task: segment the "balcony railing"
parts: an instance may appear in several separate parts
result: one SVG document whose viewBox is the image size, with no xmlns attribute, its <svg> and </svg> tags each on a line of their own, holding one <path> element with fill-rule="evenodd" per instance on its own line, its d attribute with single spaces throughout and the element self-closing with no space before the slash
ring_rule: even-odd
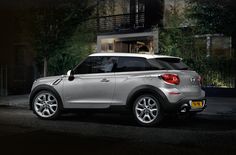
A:
<svg viewBox="0 0 236 155">
<path fill-rule="evenodd" d="M 128 14 L 123 14 L 108 16 L 101 16 L 97 18 L 89 19 L 87 22 L 88 27 L 91 29 L 95 29 L 99 32 L 116 32 L 133 31 L 137 31 L 145 28 L 145 17 L 144 12 L 140 12 L 142 13 Z"/>
</svg>

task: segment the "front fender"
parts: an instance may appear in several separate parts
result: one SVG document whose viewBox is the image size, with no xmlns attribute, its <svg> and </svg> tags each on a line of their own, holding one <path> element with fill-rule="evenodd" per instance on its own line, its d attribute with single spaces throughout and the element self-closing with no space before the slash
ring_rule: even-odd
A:
<svg viewBox="0 0 236 155">
<path fill-rule="evenodd" d="M 31 110 L 32 110 L 33 100 L 35 96 L 36 95 L 41 91 L 49 91 L 53 93 L 57 99 L 60 104 L 61 102 L 62 108 L 63 106 L 61 97 L 55 88 L 49 85 L 43 84 L 44 85 L 39 85 L 34 88 L 31 92 L 29 98 L 29 105 Z"/>
</svg>

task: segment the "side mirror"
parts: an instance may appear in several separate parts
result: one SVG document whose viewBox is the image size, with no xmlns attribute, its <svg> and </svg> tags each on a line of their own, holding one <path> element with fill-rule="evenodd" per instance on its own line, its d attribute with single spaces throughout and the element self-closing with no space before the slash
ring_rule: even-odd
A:
<svg viewBox="0 0 236 155">
<path fill-rule="evenodd" d="M 67 76 L 70 76 L 71 75 L 71 71 L 70 69 L 67 73 Z"/>
<path fill-rule="evenodd" d="M 67 73 L 68 79 L 69 81 L 73 81 L 74 79 L 74 75 L 72 70 L 69 70 Z"/>
</svg>

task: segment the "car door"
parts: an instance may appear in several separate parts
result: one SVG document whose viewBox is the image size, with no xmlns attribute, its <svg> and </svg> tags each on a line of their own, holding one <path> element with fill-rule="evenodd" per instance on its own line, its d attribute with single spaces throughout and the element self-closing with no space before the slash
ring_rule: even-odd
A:
<svg viewBox="0 0 236 155">
<path fill-rule="evenodd" d="M 86 59 L 86 60 L 73 70 L 74 74 L 74 79 L 70 81 L 67 76 L 64 81 L 64 87 L 63 91 L 64 97 L 65 108 L 108 108 L 112 102 L 113 95 L 115 87 L 115 79 L 114 72 L 112 71 L 114 66 L 116 62 L 116 58 L 112 57 L 102 57 L 92 56 Z"/>
<path fill-rule="evenodd" d="M 145 77 L 145 72 L 147 67 L 147 63 L 145 58 L 133 57 L 119 57 L 118 63 L 115 70 L 116 83 L 116 87 L 114 92 L 113 101 L 112 105 L 125 105 L 127 100 L 128 95 L 130 94 L 132 90 L 141 85 L 145 85 L 146 84 Z"/>
</svg>

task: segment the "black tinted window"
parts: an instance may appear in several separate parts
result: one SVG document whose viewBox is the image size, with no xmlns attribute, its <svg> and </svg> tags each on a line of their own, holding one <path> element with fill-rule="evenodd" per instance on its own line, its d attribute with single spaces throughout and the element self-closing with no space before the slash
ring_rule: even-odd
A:
<svg viewBox="0 0 236 155">
<path fill-rule="evenodd" d="M 113 72 L 113 68 L 116 66 L 117 62 L 117 58 L 113 57 L 89 57 L 81 64 L 75 69 L 75 74 L 85 74 L 102 73 L 106 73 Z"/>
<path fill-rule="evenodd" d="M 120 72 L 133 71 L 145 71 L 150 65 L 148 64 L 146 59 L 144 58 L 127 57 L 120 57 L 118 61 L 118 66 L 117 64 L 116 72 Z"/>
<path fill-rule="evenodd" d="M 152 68 L 155 68 L 159 70 L 187 70 L 190 68 L 187 65 L 183 63 L 180 59 L 176 58 L 157 58 L 155 59 L 150 59 L 147 61 L 151 64 Z"/>
</svg>

